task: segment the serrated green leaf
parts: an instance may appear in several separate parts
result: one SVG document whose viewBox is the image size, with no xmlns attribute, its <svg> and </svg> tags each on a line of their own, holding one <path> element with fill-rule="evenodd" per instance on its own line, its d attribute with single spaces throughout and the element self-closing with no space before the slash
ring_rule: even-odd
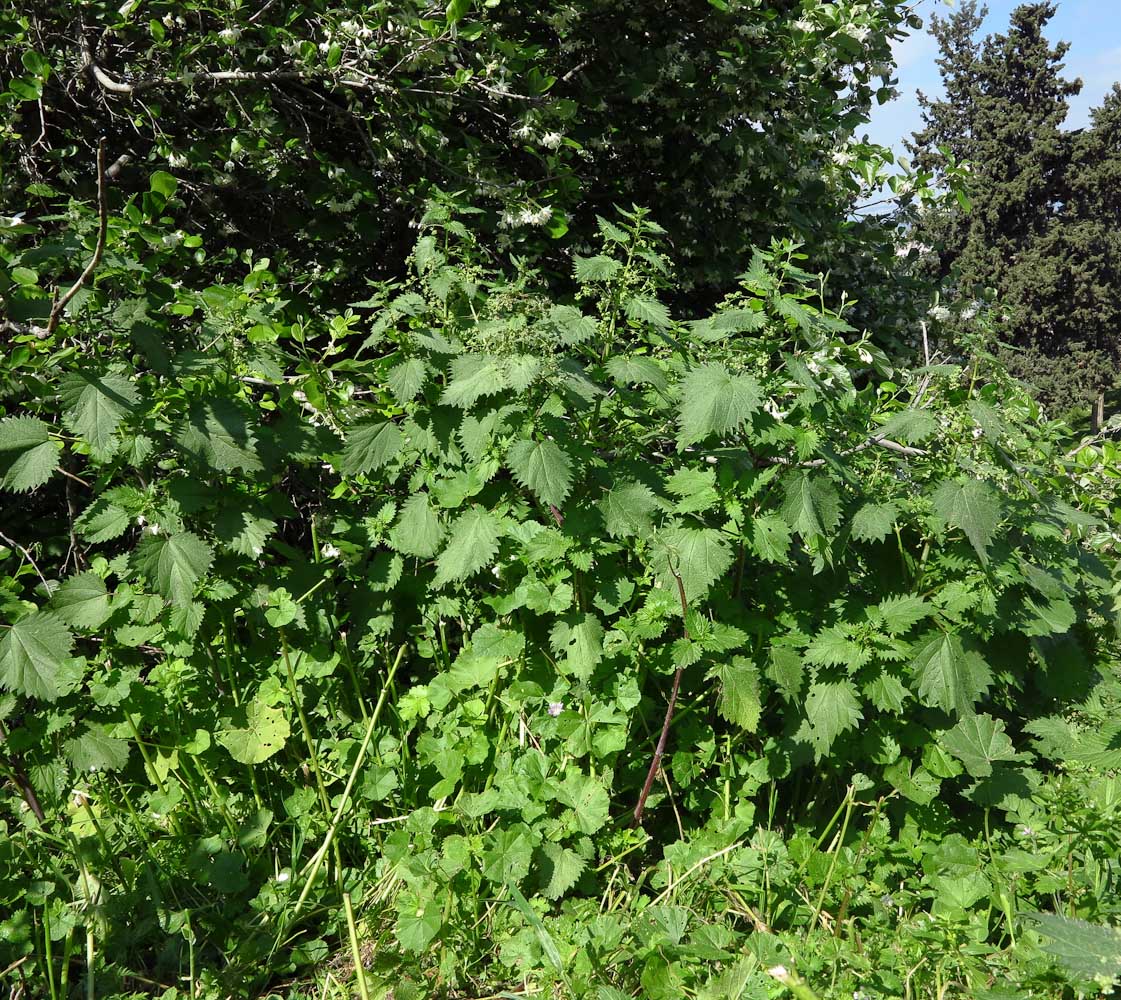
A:
<svg viewBox="0 0 1121 1000">
<path fill-rule="evenodd" d="M 171 535 L 146 535 L 133 554 L 133 561 L 136 568 L 155 584 L 160 594 L 175 604 L 182 605 L 191 601 L 196 583 L 207 571 L 213 559 L 213 550 L 193 532 L 182 532 Z"/>
<path fill-rule="evenodd" d="M 831 682 L 819 682 L 811 685 L 807 694 L 805 704 L 809 741 L 813 745 L 817 759 L 827 754 L 836 738 L 844 732 L 855 727 L 863 717 L 855 688 L 849 680 Z"/>
<path fill-rule="evenodd" d="M 992 682 L 992 675 L 989 666 L 977 652 L 965 650 L 959 636 L 935 631 L 929 633 L 918 643 L 911 665 L 918 683 L 918 696 L 925 704 L 964 716 L 971 714 L 976 701 Z"/>
<path fill-rule="evenodd" d="M 96 543 L 111 540 L 118 537 L 126 531 L 130 524 L 130 517 L 126 510 L 105 498 L 101 497 L 94 501 L 74 523 L 79 533 L 87 541 Z"/>
<path fill-rule="evenodd" d="M 657 509 L 657 501 L 652 491 L 642 483 L 632 482 L 615 486 L 600 500 L 599 507 L 604 519 L 606 530 L 611 537 L 644 537 L 650 534 L 653 529 L 652 513 Z"/>
<path fill-rule="evenodd" d="M 398 402 L 403 406 L 414 398 L 423 386 L 427 377 L 427 366 L 421 358 L 410 358 L 399 363 L 390 370 L 387 376 L 387 383 Z"/>
<path fill-rule="evenodd" d="M 417 954 L 423 952 L 438 934 L 442 924 L 442 908 L 440 903 L 426 895 L 421 895 L 410 890 L 405 890 L 399 894 L 396 902 L 397 914 L 394 929 L 398 942 L 405 951 Z"/>
<path fill-rule="evenodd" d="M 874 436 L 895 440 L 912 445 L 919 443 L 938 431 L 938 421 L 929 411 L 922 409 L 906 409 L 895 414 L 874 432 Z"/>
<path fill-rule="evenodd" d="M 59 457 L 62 447 L 61 443 L 50 439 L 48 425 L 42 421 L 31 417 L 11 417 L 0 420 L 0 486 L 9 491 L 20 493 L 35 489 L 44 484 L 59 466 Z"/>
<path fill-rule="evenodd" d="M 258 558 L 263 554 L 265 543 L 277 528 L 277 522 L 271 518 L 246 510 L 235 507 L 223 509 L 214 520 L 214 532 L 217 539 L 231 551 L 250 558 Z"/>
<path fill-rule="evenodd" d="M 77 371 L 71 373 L 62 380 L 59 388 L 61 400 L 66 408 L 63 418 L 68 427 L 83 438 L 96 453 L 106 454 L 112 452 L 116 430 L 124 416 L 133 410 L 139 401 L 139 396 L 129 381 L 119 375 Z"/>
<path fill-rule="evenodd" d="M 563 674 L 575 676 L 578 680 L 587 680 L 603 657 L 603 646 L 604 630 L 597 617 L 590 613 L 571 621 L 558 620 L 550 632 L 550 643 L 558 658 L 563 656 L 564 660 L 557 664 Z"/>
<path fill-rule="evenodd" d="M 338 471 L 344 475 L 358 475 L 385 466 L 398 454 L 405 442 L 405 435 L 398 426 L 390 421 L 379 421 L 357 426 L 349 432 L 339 463 Z"/>
<path fill-rule="evenodd" d="M 759 557 L 769 562 L 786 563 L 792 538 L 791 529 L 780 516 L 769 514 L 752 519 L 752 547 Z"/>
<path fill-rule="evenodd" d="M 606 824 L 610 816 L 610 798 L 607 790 L 599 779 L 570 769 L 566 774 L 563 782 L 556 786 L 556 798 L 572 810 L 572 815 L 566 820 L 574 829 L 591 836 Z"/>
<path fill-rule="evenodd" d="M 948 527 L 960 528 L 965 533 L 983 563 L 988 561 L 987 548 L 995 533 L 1001 518 L 1001 507 L 990 485 L 976 480 L 967 480 L 955 482 L 942 482 L 932 496 L 936 524 L 943 530 Z"/>
<path fill-rule="evenodd" d="M 1086 921 L 1056 914 L 1022 913 L 1019 917 L 1052 940 L 1045 950 L 1058 958 L 1062 965 L 1077 975 L 1112 980 L 1121 975 L 1121 928 L 1092 924 Z"/>
<path fill-rule="evenodd" d="M 497 553 L 501 527 L 498 516 L 476 504 L 460 515 L 451 525 L 448 534 L 450 541 L 437 559 L 435 585 L 439 587 L 451 582 L 461 581 L 491 563 Z"/>
<path fill-rule="evenodd" d="M 710 589 L 728 570 L 732 562 L 732 553 L 728 542 L 720 532 L 710 528 L 671 527 L 657 534 L 653 547 L 652 560 L 660 585 L 672 595 L 677 596 L 676 574 L 680 576 L 685 592 L 687 602 L 691 605 L 706 598 Z"/>
<path fill-rule="evenodd" d="M 781 509 L 781 516 L 791 528 L 805 538 L 828 537 L 840 521 L 840 501 L 835 487 L 829 479 L 800 470 L 784 478 L 785 499 Z"/>
<path fill-rule="evenodd" d="M 553 900 L 561 898 L 579 879 L 587 865 L 587 860 L 571 849 L 555 843 L 547 843 L 541 848 L 547 864 L 545 872 L 547 879 L 543 892 L 546 898 Z"/>
<path fill-rule="evenodd" d="M 917 622 L 930 615 L 933 609 L 918 595 L 906 594 L 893 596 L 885 599 L 872 608 L 867 609 L 866 614 L 871 621 L 881 625 L 889 635 L 901 635 L 908 631 Z"/>
<path fill-rule="evenodd" d="M 627 298 L 624 304 L 624 311 L 628 318 L 640 323 L 646 323 L 662 329 L 667 329 L 673 324 L 669 311 L 665 305 L 653 297 L 642 295 L 634 295 Z"/>
<path fill-rule="evenodd" d="M 748 732 L 756 732 L 762 709 L 760 694 L 759 672 L 753 663 L 744 657 L 737 656 L 729 663 L 721 663 L 716 670 L 716 675 L 721 685 L 719 700 L 719 713 L 729 722 Z"/>
<path fill-rule="evenodd" d="M 606 371 L 614 381 L 626 385 L 651 385 L 660 390 L 665 390 L 667 383 L 666 376 L 659 365 L 651 358 L 639 355 L 613 355 L 606 364 Z"/>
<path fill-rule="evenodd" d="M 1064 598 L 1060 598 L 1041 603 L 1027 596 L 1024 600 L 1024 609 L 1030 616 L 1023 629 L 1024 633 L 1031 636 L 1040 636 L 1067 633 L 1077 620 L 1077 614 L 1072 604 Z"/>
<path fill-rule="evenodd" d="M 389 535 L 389 543 L 397 551 L 403 554 L 426 559 L 435 555 L 445 535 L 445 529 L 437 511 L 431 504 L 427 493 L 418 493 L 411 496 L 404 504 L 399 519 Z"/>
<path fill-rule="evenodd" d="M 112 736 L 104 725 L 96 724 L 88 724 L 81 735 L 65 742 L 66 755 L 80 772 L 104 771 L 109 772 L 123 769 L 127 763 L 131 745 L 125 740 Z"/>
<path fill-rule="evenodd" d="M 555 336 L 559 344 L 569 346 L 582 343 L 595 337 L 597 328 L 595 320 L 581 313 L 578 308 L 568 305 L 555 305 L 548 310 L 543 321 L 548 331 Z"/>
<path fill-rule="evenodd" d="M 258 443 L 248 415 L 239 404 L 230 399 L 218 398 L 206 403 L 195 403 L 191 408 L 188 420 L 179 428 L 176 439 L 179 445 L 198 461 L 220 471 L 236 471 L 255 472 L 263 470 L 263 463 L 258 453 Z"/>
<path fill-rule="evenodd" d="M 0 686 L 8 690 L 44 701 L 55 701 L 59 695 L 59 673 L 70 654 L 75 639 L 60 616 L 52 612 L 40 611 L 21 619 L 0 634 Z"/>
<path fill-rule="evenodd" d="M 110 614 L 108 593 L 103 579 L 92 572 L 85 572 L 70 578 L 64 582 L 51 597 L 51 607 L 66 623 L 73 627 L 95 629 L 105 622 Z"/>
<path fill-rule="evenodd" d="M 569 494 L 572 481 L 572 461 L 553 440 L 533 441 L 524 439 L 515 442 L 507 451 L 507 464 L 520 484 L 530 490 L 544 503 L 560 507 Z"/>
<path fill-rule="evenodd" d="M 892 533 L 900 512 L 898 505 L 892 501 L 885 503 L 869 503 L 862 506 L 853 517 L 850 536 L 857 541 L 881 541 Z"/>
<path fill-rule="evenodd" d="M 762 390 L 756 379 L 750 375 L 733 375 L 721 364 L 705 363 L 692 370 L 684 379 L 680 388 L 681 400 L 678 416 L 678 448 L 683 449 L 712 435 L 725 436 L 738 432 L 746 422 L 762 405 Z"/>
<path fill-rule="evenodd" d="M 464 409 L 471 407 L 481 398 L 501 392 L 509 388 L 510 384 L 506 368 L 501 359 L 487 355 L 466 354 L 456 357 L 451 364 L 451 379 L 441 397 L 441 403 Z"/>
<path fill-rule="evenodd" d="M 281 709 L 255 698 L 245 709 L 245 726 L 226 728 L 219 733 L 217 739 L 237 762 L 252 766 L 264 762 L 282 749 L 291 732 L 289 723 Z"/>
<path fill-rule="evenodd" d="M 623 266 L 618 260 L 602 255 L 597 255 L 592 257 L 584 257 L 576 256 L 574 262 L 574 272 L 576 280 L 582 284 L 600 281 L 609 281 L 617 275 Z"/>
<path fill-rule="evenodd" d="M 992 762 L 1016 760 L 1017 756 L 1011 739 L 1007 736 L 1003 721 L 995 720 L 987 714 L 966 715 L 951 729 L 943 733 L 940 739 L 941 745 L 964 765 L 969 775 L 976 778 L 987 777 L 993 773 Z"/>
</svg>

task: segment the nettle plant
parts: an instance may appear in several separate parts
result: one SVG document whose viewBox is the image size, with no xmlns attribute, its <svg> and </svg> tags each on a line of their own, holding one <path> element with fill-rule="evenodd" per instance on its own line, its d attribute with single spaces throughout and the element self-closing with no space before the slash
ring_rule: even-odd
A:
<svg viewBox="0 0 1121 1000">
<path fill-rule="evenodd" d="M 839 800 L 847 783 L 930 804 L 945 784 L 984 804 L 1012 810 L 1038 780 L 1007 721 L 1037 701 L 1042 716 L 1086 689 L 1114 634 L 1108 573 L 1091 548 L 1117 544 L 1103 521 L 1078 508 L 1055 428 L 986 356 L 900 373 L 835 310 L 790 243 L 756 252 L 734 291 L 710 317 L 677 320 L 659 298 L 673 281 L 656 225 L 639 209 L 599 222 L 600 252 L 574 260 L 575 296 L 561 303 L 545 294 L 528 262 L 497 270 L 448 204 L 436 203 L 422 220 L 408 283 L 375 286 L 370 297 L 333 316 L 296 316 L 265 260 L 249 260 L 243 282 L 195 290 L 150 268 L 112 270 L 114 241 L 140 240 L 143 220 L 113 219 L 106 276 L 64 324 L 69 341 L 27 337 L 10 366 L 0 430 L 0 481 L 7 492 L 0 677 L 8 759 L 30 825 L 70 808 L 75 833 L 99 838 L 97 794 L 128 794 L 169 833 L 209 832 L 183 863 L 199 890 L 240 895 L 254 910 L 299 915 L 349 802 L 359 797 L 392 815 L 421 802 L 406 826 L 384 835 L 375 867 L 398 891 L 397 938 L 419 952 L 453 916 L 435 902 L 440 884 L 536 887 L 549 900 L 571 891 L 596 856 L 634 842 L 633 822 L 670 841 L 673 818 L 748 829 L 759 789 L 793 775 L 768 813 Z M 323 852 L 286 895 L 267 877 L 301 863 L 326 830 Z M 264 857 L 271 823 L 292 827 L 292 858 Z M 153 913 L 134 941 L 168 923 Z M 383 710 L 395 725 L 371 733 Z"/>
</svg>

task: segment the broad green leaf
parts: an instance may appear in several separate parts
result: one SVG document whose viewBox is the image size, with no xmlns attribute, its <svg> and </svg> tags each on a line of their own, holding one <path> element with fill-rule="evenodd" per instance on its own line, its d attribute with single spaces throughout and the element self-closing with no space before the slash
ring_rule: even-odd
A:
<svg viewBox="0 0 1121 1000">
<path fill-rule="evenodd" d="M 785 497 L 781 510 L 782 517 L 792 529 L 808 539 L 829 535 L 840 521 L 840 503 L 836 489 L 830 480 L 822 476 L 817 476 L 805 471 L 798 471 L 784 478 Z"/>
<path fill-rule="evenodd" d="M 397 551 L 403 554 L 426 559 L 435 555 L 445 535 L 445 528 L 435 508 L 430 504 L 428 493 L 415 493 L 405 502 L 398 520 L 389 535 L 389 543 Z"/>
<path fill-rule="evenodd" d="M 174 604 L 181 605 L 188 603 L 193 597 L 196 583 L 207 572 L 213 557 L 213 549 L 192 532 L 182 532 L 174 535 L 146 535 L 132 555 L 135 568 L 155 584 L 159 592 Z"/>
<path fill-rule="evenodd" d="M 660 584 L 676 599 L 678 593 L 676 576 L 680 576 L 685 592 L 687 602 L 691 605 L 704 600 L 712 586 L 725 574 L 731 565 L 733 557 L 729 544 L 721 532 L 708 528 L 672 527 L 658 533 L 653 544 L 652 562 Z"/>
<path fill-rule="evenodd" d="M 488 845 L 484 850 L 482 856 L 482 868 L 484 876 L 495 884 L 515 884 L 522 881 L 528 873 L 532 859 L 533 846 L 528 831 L 524 824 L 515 824 L 511 826 L 500 826 L 487 836 Z"/>
<path fill-rule="evenodd" d="M 55 701 L 60 694 L 59 673 L 70 654 L 75 639 L 60 616 L 52 612 L 40 611 L 21 619 L 5 630 L 0 630 L 0 686 L 8 690 L 44 701 Z"/>
<path fill-rule="evenodd" d="M 441 403 L 465 409 L 471 407 L 479 398 L 508 390 L 510 383 L 502 359 L 486 355 L 467 354 L 456 357 L 451 364 L 451 380 L 441 396 Z"/>
<path fill-rule="evenodd" d="M 1050 600 L 1045 603 L 1037 602 L 1030 596 L 1024 599 L 1024 611 L 1030 616 L 1023 629 L 1024 633 L 1031 636 L 1040 636 L 1067 633 L 1077 620 L 1077 614 L 1072 604 L 1064 598 Z"/>
<path fill-rule="evenodd" d="M 515 442 L 507 452 L 507 463 L 517 481 L 536 495 L 543 503 L 561 506 L 570 492 L 572 480 L 572 461 L 553 440 L 533 441 L 524 439 Z"/>
<path fill-rule="evenodd" d="M 191 408 L 189 418 L 179 429 L 176 440 L 182 448 L 200 462 L 220 471 L 236 471 L 255 472 L 263 470 L 263 463 L 258 453 L 258 443 L 246 412 L 234 400 L 218 398 L 206 403 L 196 403 Z"/>
<path fill-rule="evenodd" d="M 51 597 L 51 607 L 70 627 L 96 629 L 108 619 L 110 613 L 108 593 L 103 579 L 92 572 L 84 572 L 66 580 Z"/>
<path fill-rule="evenodd" d="M 572 815 L 566 818 L 567 823 L 582 833 L 589 835 L 594 834 L 607 823 L 610 815 L 610 798 L 607 791 L 600 779 L 571 770 L 566 773 L 564 781 L 556 788 L 556 798 L 572 810 Z"/>
<path fill-rule="evenodd" d="M 291 732 L 289 723 L 282 709 L 266 704 L 257 697 L 245 709 L 245 727 L 232 727 L 222 730 L 218 736 L 218 742 L 225 747 L 236 761 L 251 766 L 267 760 L 282 749 Z"/>
<path fill-rule="evenodd" d="M 885 503 L 869 503 L 862 506 L 852 518 L 851 537 L 858 541 L 881 541 L 892 533 L 900 511 L 898 505 L 893 502 Z"/>
<path fill-rule="evenodd" d="M 1051 939 L 1045 950 L 1058 958 L 1062 965 L 1080 977 L 1098 977 L 1108 982 L 1121 975 L 1121 927 L 1092 924 L 1086 921 L 1057 914 L 1043 913 L 1021 913 L 1020 918 Z"/>
<path fill-rule="evenodd" d="M 843 625 L 833 625 L 820 630 L 806 649 L 804 660 L 810 664 L 830 666 L 843 666 L 851 672 L 868 662 L 872 652 L 850 637 Z"/>
<path fill-rule="evenodd" d="M 750 375 L 732 375 L 722 364 L 705 363 L 692 370 L 684 379 L 680 388 L 681 401 L 678 416 L 678 450 L 714 435 L 726 436 L 738 433 L 746 422 L 762 405 L 762 390 L 756 379 Z"/>
<path fill-rule="evenodd" d="M 61 442 L 50 440 L 50 427 L 42 421 L 31 417 L 10 417 L 0 421 L 0 486 L 9 491 L 20 493 L 35 489 L 45 483 L 59 466 L 59 455 L 62 448 Z"/>
<path fill-rule="evenodd" d="M 544 868 L 544 874 L 547 880 L 543 892 L 547 899 L 556 900 L 563 896 L 579 879 L 587 865 L 587 860 L 571 849 L 555 843 L 546 843 L 541 849 L 546 861 Z"/>
<path fill-rule="evenodd" d="M 118 537 L 126 531 L 130 524 L 129 512 L 102 496 L 93 502 L 76 521 L 75 526 L 82 537 L 89 542 L 104 542 Z"/>
<path fill-rule="evenodd" d="M 808 723 L 808 738 L 815 751 L 815 757 L 819 759 L 826 755 L 837 737 L 844 732 L 855 727 L 863 717 L 855 688 L 849 680 L 819 682 L 811 685 L 805 699 L 805 710 Z"/>
<path fill-rule="evenodd" d="M 647 323 L 662 329 L 667 329 L 673 324 L 669 311 L 664 304 L 652 297 L 643 295 L 634 295 L 627 298 L 624 304 L 624 310 L 628 318 L 640 323 Z"/>
<path fill-rule="evenodd" d="M 595 320 L 581 313 L 578 308 L 568 305 L 555 305 L 548 310 L 542 324 L 556 337 L 559 344 L 566 346 L 582 343 L 595 337 L 597 328 Z"/>
<path fill-rule="evenodd" d="M 117 428 L 123 417 L 138 405 L 139 396 L 128 380 L 119 375 L 77 371 L 67 375 L 60 384 L 59 390 L 61 399 L 65 407 L 64 420 L 68 427 L 83 438 L 96 453 L 107 454 L 112 452 Z"/>
<path fill-rule="evenodd" d="M 265 543 L 277 528 L 277 522 L 271 518 L 236 507 L 222 509 L 214 520 L 214 532 L 219 541 L 230 550 L 247 557 L 256 559 L 264 553 Z"/>
<path fill-rule="evenodd" d="M 427 376 L 427 366 L 424 361 L 419 358 L 411 358 L 402 361 L 393 367 L 387 375 L 387 383 L 398 402 L 403 406 L 414 398 L 423 386 Z"/>
<path fill-rule="evenodd" d="M 653 529 L 652 513 L 657 509 L 657 501 L 652 491 L 643 484 L 632 482 L 615 486 L 600 500 L 599 507 L 603 516 L 607 533 L 612 537 L 646 537 Z"/>
<path fill-rule="evenodd" d="M 495 514 L 476 504 L 460 515 L 451 525 L 448 532 L 449 542 L 437 560 L 435 583 L 437 587 L 462 580 L 491 563 L 498 551 L 501 523 Z"/>
<path fill-rule="evenodd" d="M 988 562 L 987 548 L 995 533 L 1001 518 L 1001 510 L 999 502 L 988 484 L 973 479 L 956 482 L 942 482 L 932 496 L 936 524 L 943 530 L 948 527 L 960 528 L 967 535 L 983 564 Z"/>
<path fill-rule="evenodd" d="M 889 635 L 903 635 L 916 623 L 931 614 L 934 609 L 916 594 L 904 594 L 886 598 L 877 605 L 866 610 L 867 617 L 875 623 L 881 625 Z"/>
<path fill-rule="evenodd" d="M 584 257 L 576 256 L 574 262 L 574 273 L 577 281 L 582 284 L 599 281 L 609 281 L 617 275 L 624 265 L 613 258 L 601 255 L 590 257 Z"/>
<path fill-rule="evenodd" d="M 780 516 L 769 514 L 754 518 L 752 524 L 752 547 L 759 557 L 769 562 L 786 563 L 792 538 L 791 529 Z"/>
<path fill-rule="evenodd" d="M 110 735 L 108 728 L 100 724 L 87 724 L 82 734 L 66 742 L 65 749 L 67 756 L 80 772 L 105 771 L 117 771 L 125 767 L 128 760 L 130 745 L 127 741 Z"/>
<path fill-rule="evenodd" d="M 922 409 L 906 409 L 895 414 L 885 423 L 873 432 L 875 436 L 899 441 L 912 445 L 919 443 L 938 431 L 938 421 L 929 411 Z"/>
<path fill-rule="evenodd" d="M 639 355 L 614 355 L 607 362 L 606 369 L 611 378 L 618 383 L 626 385 L 651 385 L 660 390 L 664 390 L 667 384 L 666 376 L 660 366 L 651 358 Z"/>
<path fill-rule="evenodd" d="M 398 454 L 405 442 L 405 435 L 398 426 L 390 421 L 380 421 L 357 426 L 349 432 L 339 463 L 338 470 L 343 475 L 357 475 L 385 466 Z"/>
<path fill-rule="evenodd" d="M 563 674 L 570 674 L 580 680 L 587 680 L 603 657 L 603 647 L 604 629 L 594 614 L 586 614 L 574 622 L 562 620 L 556 622 L 550 634 L 551 646 L 558 657 L 565 656 L 564 660 L 557 664 Z"/>
<path fill-rule="evenodd" d="M 729 662 L 721 663 L 716 670 L 716 675 L 720 682 L 719 712 L 729 722 L 748 732 L 756 732 L 762 710 L 758 670 L 752 662 L 744 657 L 736 656 Z"/>
<path fill-rule="evenodd" d="M 915 767 L 912 774 L 912 760 L 902 757 L 884 769 L 884 778 L 900 791 L 905 798 L 921 805 L 928 804 L 938 796 L 941 788 L 941 781 L 922 766 Z"/>
<path fill-rule="evenodd" d="M 993 773 L 992 762 L 1016 760 L 1017 756 L 1011 740 L 1007 735 L 1002 721 L 993 719 L 989 714 L 966 715 L 951 729 L 943 733 L 940 739 L 941 745 L 964 765 L 970 776 L 977 778 L 987 777 Z"/>
<path fill-rule="evenodd" d="M 911 667 L 918 684 L 918 696 L 925 704 L 964 716 L 972 714 L 975 703 L 992 682 L 992 675 L 989 666 L 977 652 L 965 650 L 959 636 L 935 631 L 929 633 L 917 644 Z"/>
<path fill-rule="evenodd" d="M 394 931 L 400 945 L 407 952 L 418 954 L 424 951 L 439 933 L 442 923 L 442 904 L 428 895 L 421 895 L 411 890 L 405 890 L 399 894 L 396 902 L 397 914 Z"/>
</svg>

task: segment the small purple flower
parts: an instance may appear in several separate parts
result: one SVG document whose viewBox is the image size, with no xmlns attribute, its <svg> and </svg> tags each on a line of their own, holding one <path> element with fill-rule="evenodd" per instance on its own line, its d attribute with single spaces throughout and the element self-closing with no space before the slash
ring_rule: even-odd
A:
<svg viewBox="0 0 1121 1000">
<path fill-rule="evenodd" d="M 548 706 L 548 714 L 552 717 L 557 717 L 560 715 L 564 708 L 563 702 L 550 702 Z"/>
</svg>

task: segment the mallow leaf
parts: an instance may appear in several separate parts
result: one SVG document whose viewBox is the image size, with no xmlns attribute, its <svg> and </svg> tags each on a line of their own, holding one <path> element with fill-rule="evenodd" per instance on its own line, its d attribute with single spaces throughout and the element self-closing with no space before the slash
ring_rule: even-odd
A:
<svg viewBox="0 0 1121 1000">
<path fill-rule="evenodd" d="M 290 724 L 281 709 L 267 704 L 259 699 L 255 699 L 245 708 L 245 726 L 230 725 L 218 734 L 218 742 L 224 746 L 236 761 L 252 766 L 263 762 L 282 749 L 290 733 Z"/>
<path fill-rule="evenodd" d="M 978 778 L 989 777 L 993 771 L 992 762 L 1016 760 L 1017 756 L 1011 740 L 1006 734 L 1004 723 L 985 714 L 963 716 L 953 728 L 943 733 L 940 740 L 942 746 L 963 764 L 971 777 Z"/>
</svg>

